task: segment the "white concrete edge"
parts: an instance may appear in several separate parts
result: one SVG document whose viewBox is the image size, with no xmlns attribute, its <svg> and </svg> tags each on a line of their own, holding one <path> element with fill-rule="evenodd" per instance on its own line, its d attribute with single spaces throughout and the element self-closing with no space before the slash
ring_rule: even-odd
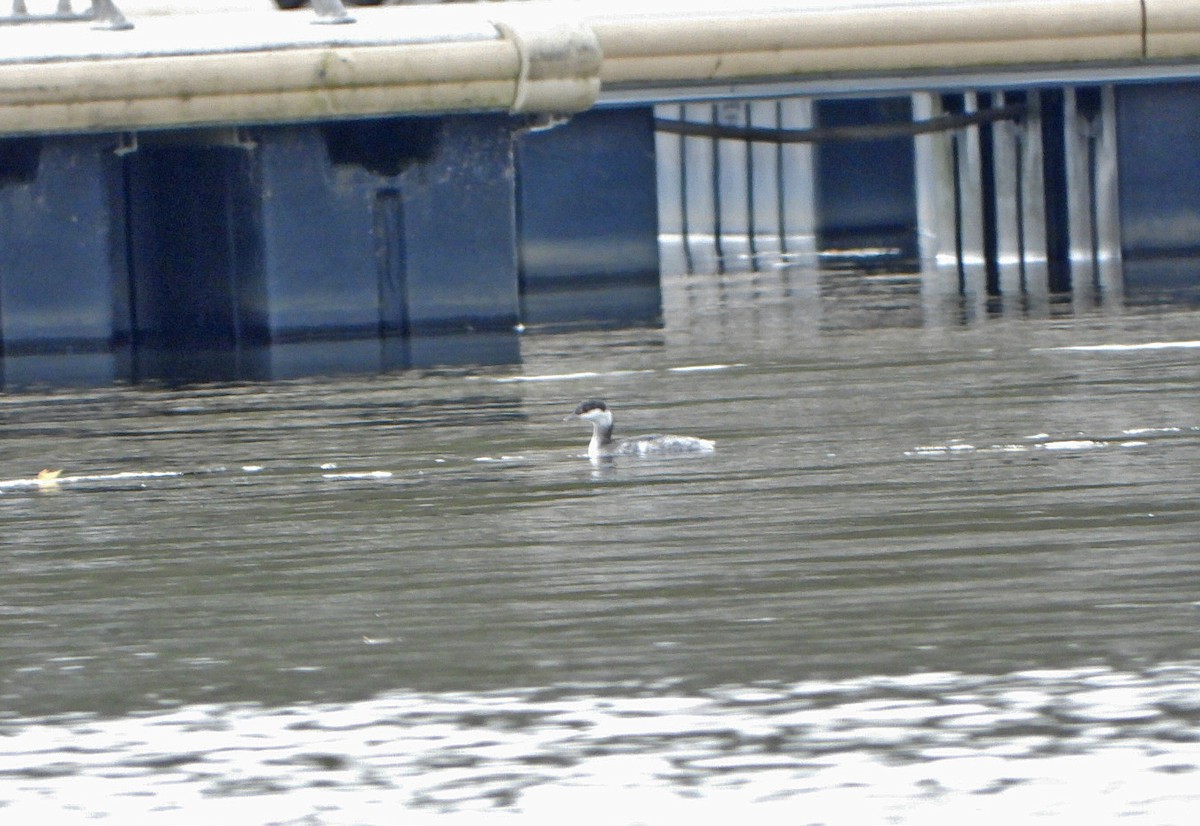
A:
<svg viewBox="0 0 1200 826">
<path fill-rule="evenodd" d="M 0 27 L 0 135 L 54 131 L 102 131 L 474 110 L 567 114 L 601 103 L 647 98 L 651 91 L 667 99 L 733 94 L 751 88 L 864 88 L 915 83 L 920 79 L 1012 77 L 1014 86 L 1029 78 L 1099 73 L 1134 76 L 1170 67 L 1181 71 L 1200 60 L 1200 3 L 1192 0 L 803 0 L 789 3 L 724 0 L 533 0 L 521 2 L 355 8 L 356 24 L 319 27 L 297 12 L 232 13 L 146 18 L 129 32 L 94 31 L 81 24 L 36 24 Z"/>
</svg>

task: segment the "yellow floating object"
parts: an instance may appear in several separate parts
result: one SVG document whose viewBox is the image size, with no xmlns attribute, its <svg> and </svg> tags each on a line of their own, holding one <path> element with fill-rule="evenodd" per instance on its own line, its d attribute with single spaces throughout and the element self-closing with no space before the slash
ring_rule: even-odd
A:
<svg viewBox="0 0 1200 826">
<path fill-rule="evenodd" d="M 43 469 L 37 474 L 36 479 L 39 486 L 45 486 L 56 485 L 58 479 L 62 472 L 61 469 L 52 470 L 50 469 Z"/>
</svg>

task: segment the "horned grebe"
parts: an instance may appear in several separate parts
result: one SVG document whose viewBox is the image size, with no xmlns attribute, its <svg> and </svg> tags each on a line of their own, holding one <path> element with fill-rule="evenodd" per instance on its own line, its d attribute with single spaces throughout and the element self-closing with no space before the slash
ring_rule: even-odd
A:
<svg viewBox="0 0 1200 826">
<path fill-rule="evenodd" d="M 709 440 L 686 436 L 652 434 L 614 440 L 612 434 L 614 421 L 613 416 L 604 401 L 592 399 L 581 402 L 567 419 L 577 419 L 589 422 L 594 430 L 586 454 L 593 459 L 605 456 L 692 453 L 712 453 L 715 449 L 715 443 Z"/>
</svg>

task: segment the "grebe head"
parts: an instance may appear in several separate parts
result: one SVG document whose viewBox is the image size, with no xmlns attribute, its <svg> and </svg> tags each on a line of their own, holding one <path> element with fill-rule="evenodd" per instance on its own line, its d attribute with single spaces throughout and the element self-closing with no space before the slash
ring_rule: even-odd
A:
<svg viewBox="0 0 1200 826">
<path fill-rule="evenodd" d="M 568 419 L 575 418 L 587 421 L 602 428 L 610 428 L 614 418 L 603 400 L 589 399 L 578 404 L 573 413 Z"/>
</svg>

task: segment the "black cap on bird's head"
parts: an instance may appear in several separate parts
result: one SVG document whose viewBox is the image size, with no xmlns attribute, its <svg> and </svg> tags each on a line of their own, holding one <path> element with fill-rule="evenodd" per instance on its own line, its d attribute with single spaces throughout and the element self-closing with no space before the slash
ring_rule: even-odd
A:
<svg viewBox="0 0 1200 826">
<path fill-rule="evenodd" d="M 581 416 L 593 410 L 607 411 L 607 407 L 604 401 L 595 399 L 589 399 L 579 403 L 575 409 L 573 415 L 577 416 Z"/>
</svg>

